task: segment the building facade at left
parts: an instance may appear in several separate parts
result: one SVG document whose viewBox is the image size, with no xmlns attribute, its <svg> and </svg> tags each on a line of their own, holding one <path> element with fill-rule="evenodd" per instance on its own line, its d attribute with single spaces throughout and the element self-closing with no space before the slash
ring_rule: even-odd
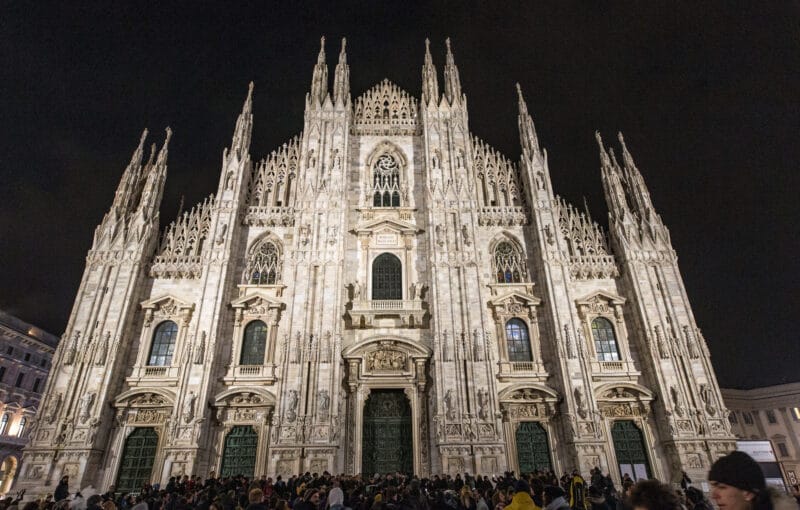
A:
<svg viewBox="0 0 800 510">
<path fill-rule="evenodd" d="M 52 360 L 59 338 L 12 315 L 0 310 L 0 495 L 8 493 L 17 478 L 23 448 L 27 443 L 34 424 Z"/>
</svg>

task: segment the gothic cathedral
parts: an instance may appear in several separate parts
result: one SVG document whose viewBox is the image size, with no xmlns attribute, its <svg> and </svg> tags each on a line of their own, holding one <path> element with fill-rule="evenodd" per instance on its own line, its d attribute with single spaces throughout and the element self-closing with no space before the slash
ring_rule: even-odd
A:
<svg viewBox="0 0 800 510">
<path fill-rule="evenodd" d="M 145 482 L 166 482 L 171 475 L 288 475 L 300 472 L 364 473 L 413 472 L 420 476 L 460 472 L 484 474 L 543 469 L 588 471 L 596 465 L 619 480 L 622 474 L 676 481 L 682 470 L 702 480 L 712 460 L 735 447 L 706 344 L 693 316 L 667 228 L 655 210 L 641 173 L 619 134 L 620 158 L 598 138 L 602 182 L 609 211 L 609 233 L 553 192 L 547 158 L 519 87 L 520 161 L 512 161 L 469 132 L 466 98 L 448 40 L 442 92 L 427 41 L 419 100 L 386 79 L 352 100 L 344 40 L 330 91 L 323 41 L 305 103 L 304 131 L 259 161 L 251 161 L 252 83 L 223 161 L 217 191 L 159 231 L 159 209 L 167 171 L 169 128 L 162 146 L 145 154 L 146 130 L 121 180 L 109 210 L 95 232 L 86 267 L 23 460 L 18 487 L 45 491 L 67 473 L 73 486 L 133 490 Z"/>
</svg>

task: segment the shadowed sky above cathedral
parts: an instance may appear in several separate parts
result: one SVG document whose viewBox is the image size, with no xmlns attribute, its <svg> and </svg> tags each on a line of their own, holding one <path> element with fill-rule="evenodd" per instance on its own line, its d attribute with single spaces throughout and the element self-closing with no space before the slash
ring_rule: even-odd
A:
<svg viewBox="0 0 800 510">
<path fill-rule="evenodd" d="M 162 227 L 174 219 L 183 195 L 187 209 L 216 190 L 222 157 L 251 80 L 255 82 L 252 157 L 257 161 L 302 130 L 304 100 L 322 35 L 326 36 L 331 81 L 341 37 L 345 36 L 354 98 L 385 77 L 419 97 L 425 37 L 429 37 L 441 84 L 445 37 L 450 36 L 469 108 L 470 131 L 514 160 L 520 158 L 515 81 L 521 83 L 542 144 L 547 149 L 555 192 L 582 208 L 585 199 L 596 222 L 607 224 L 594 131 L 599 130 L 610 143 L 621 130 L 650 190 L 655 207 L 670 230 L 698 325 L 704 330 L 721 386 L 748 387 L 799 380 L 800 340 L 794 325 L 800 306 L 798 207 L 800 144 L 800 37 L 798 3 L 695 4 L 648 6 L 639 2 L 602 6 L 587 2 L 548 5 L 481 2 L 478 7 L 374 1 L 345 4 L 217 4 L 97 3 L 89 7 L 71 7 L 72 2 L 6 3 L 0 16 L 0 173 L 3 193 L 0 208 L 0 308 L 57 335 L 64 331 L 95 229 L 110 205 L 118 182 L 145 126 L 160 144 L 165 126 L 172 126 L 168 176 L 161 212 Z"/>
</svg>

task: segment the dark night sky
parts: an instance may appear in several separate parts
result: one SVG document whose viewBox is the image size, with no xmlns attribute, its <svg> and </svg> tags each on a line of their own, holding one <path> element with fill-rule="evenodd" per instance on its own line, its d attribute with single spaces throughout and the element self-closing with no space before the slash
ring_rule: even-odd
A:
<svg viewBox="0 0 800 510">
<path fill-rule="evenodd" d="M 610 144 L 621 129 L 672 237 L 696 318 L 708 341 L 721 385 L 734 388 L 799 381 L 800 339 L 793 324 L 798 314 L 798 162 L 800 158 L 800 6 L 799 2 L 674 3 L 631 2 L 601 6 L 599 1 L 551 4 L 478 2 L 478 6 L 377 1 L 348 4 L 328 4 L 192 2 L 181 7 L 161 2 L 83 2 L 90 7 L 68 7 L 78 2 L 5 2 L 0 9 L 0 261 L 0 307 L 57 335 L 64 330 L 95 228 L 110 205 L 118 180 L 145 126 L 160 144 L 167 124 L 174 129 L 161 225 L 173 220 L 182 194 L 188 207 L 215 190 L 224 146 L 228 144 L 250 80 L 255 81 L 252 155 L 256 161 L 302 129 L 303 104 L 321 36 L 326 35 L 331 80 L 341 37 L 346 36 L 354 97 L 386 76 L 418 97 L 425 36 L 430 37 L 441 86 L 445 36 L 450 36 L 469 104 L 471 131 L 516 161 L 519 154 L 514 83 L 521 82 L 543 146 L 548 149 L 555 190 L 578 206 L 586 196 L 595 219 L 606 224 L 594 131 L 599 129 Z"/>
</svg>

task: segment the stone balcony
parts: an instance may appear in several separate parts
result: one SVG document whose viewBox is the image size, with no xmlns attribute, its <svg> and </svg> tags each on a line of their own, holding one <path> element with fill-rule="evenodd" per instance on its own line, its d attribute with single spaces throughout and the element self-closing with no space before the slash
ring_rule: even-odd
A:
<svg viewBox="0 0 800 510">
<path fill-rule="evenodd" d="M 347 311 L 352 319 L 353 327 L 360 328 L 387 327 L 395 327 L 416 328 L 423 327 L 423 321 L 426 311 L 423 307 L 423 300 L 353 300 L 351 309 Z"/>
<path fill-rule="evenodd" d="M 610 380 L 616 380 L 625 379 L 635 381 L 639 377 L 640 373 L 631 361 L 597 361 L 595 360 L 590 362 L 592 379 L 595 381 Z"/>
<path fill-rule="evenodd" d="M 126 380 L 131 386 L 148 386 L 159 385 L 172 386 L 176 385 L 180 374 L 181 366 L 134 366 L 131 376 L 127 377 Z"/>
<path fill-rule="evenodd" d="M 510 381 L 515 379 L 538 380 L 546 380 L 548 375 L 541 362 L 533 361 L 522 362 L 518 361 L 513 362 L 507 361 L 501 361 L 498 363 L 499 369 L 497 376 L 498 380 L 503 381 Z"/>
<path fill-rule="evenodd" d="M 277 379 L 276 374 L 276 365 L 272 364 L 264 365 L 234 365 L 229 367 L 226 376 L 222 379 L 226 385 L 268 384 L 274 384 Z"/>
</svg>

